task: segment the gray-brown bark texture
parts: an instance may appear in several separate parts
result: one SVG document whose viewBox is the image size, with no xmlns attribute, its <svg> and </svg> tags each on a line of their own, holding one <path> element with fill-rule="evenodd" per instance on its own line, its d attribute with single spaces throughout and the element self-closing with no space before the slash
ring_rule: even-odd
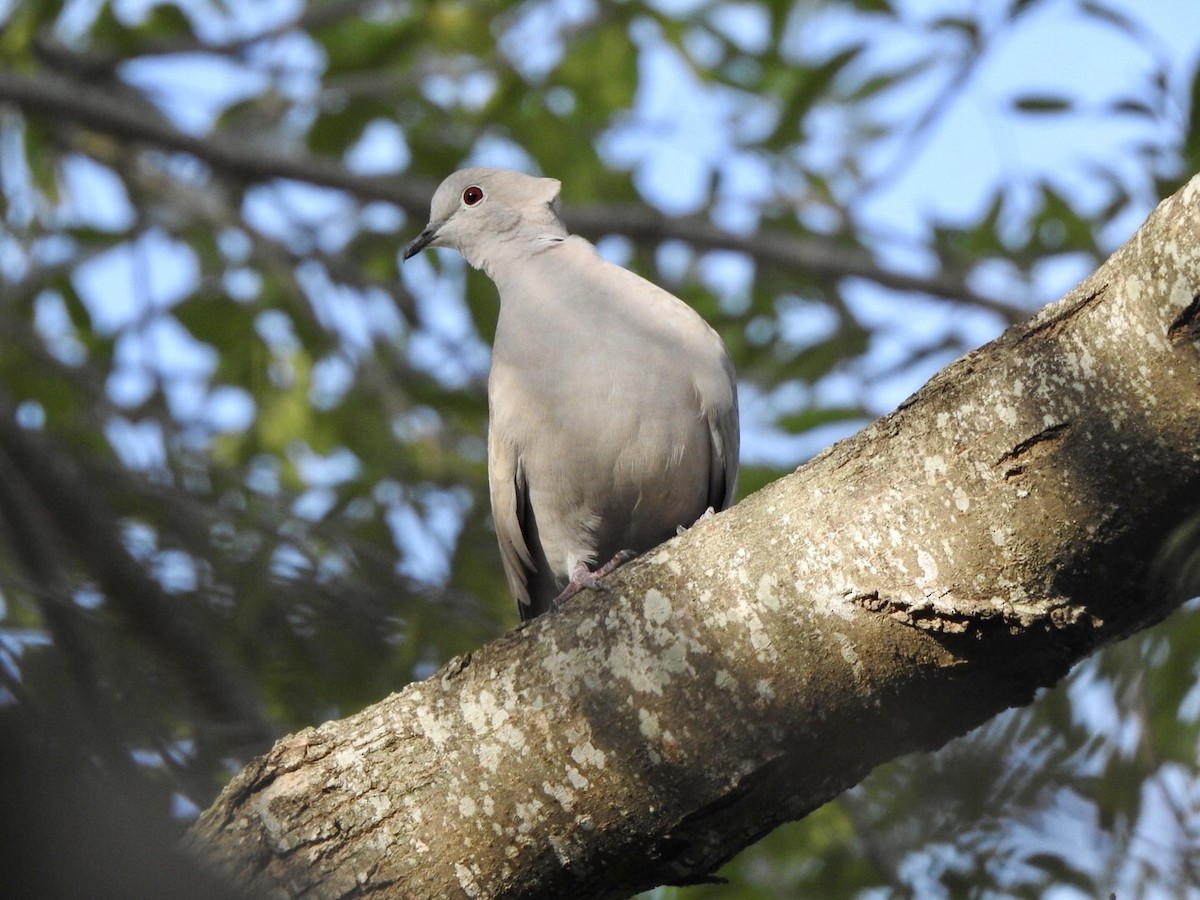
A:
<svg viewBox="0 0 1200 900">
<path fill-rule="evenodd" d="M 348 719 L 291 735 L 237 776 L 192 831 L 191 847 L 266 897 L 613 897 L 702 875 L 782 822 L 802 816 L 898 754 L 939 745 L 1049 685 L 1095 648 L 1163 618 L 1183 597 L 1148 587 L 1151 562 L 1167 535 L 1200 505 L 1200 183 L 1199 177 L 1159 207 L 1143 228 L 1092 277 L 1030 321 L 950 366 L 895 412 L 786 477 L 617 573 L 610 594 L 589 593 Z"/>
</svg>

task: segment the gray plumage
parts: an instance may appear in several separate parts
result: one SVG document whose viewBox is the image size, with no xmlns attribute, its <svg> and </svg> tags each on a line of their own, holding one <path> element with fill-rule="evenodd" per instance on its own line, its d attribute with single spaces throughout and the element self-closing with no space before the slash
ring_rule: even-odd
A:
<svg viewBox="0 0 1200 900">
<path fill-rule="evenodd" d="M 557 212 L 560 182 L 504 170 L 471 167 L 446 177 L 432 198 L 430 223 L 406 249 L 405 260 L 427 247 L 452 247 L 489 276 L 499 290 L 500 304 L 489 383 L 488 469 L 492 510 L 507 579 L 524 620 L 545 612 L 562 591 L 594 583 L 590 571 L 624 549 L 645 552 L 695 522 L 710 506 L 718 511 L 733 503 L 738 465 L 739 431 L 734 369 L 721 339 L 692 308 L 661 288 L 599 257 L 590 242 L 568 233 Z"/>
</svg>

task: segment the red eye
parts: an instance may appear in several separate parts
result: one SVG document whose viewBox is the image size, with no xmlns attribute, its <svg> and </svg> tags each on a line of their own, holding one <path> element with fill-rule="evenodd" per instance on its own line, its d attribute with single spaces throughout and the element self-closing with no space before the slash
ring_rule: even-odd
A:
<svg viewBox="0 0 1200 900">
<path fill-rule="evenodd" d="M 463 202 L 468 206 L 473 206 L 481 202 L 484 197 L 484 193 L 480 187 L 472 185 L 466 188 L 463 193 L 462 198 Z"/>
</svg>

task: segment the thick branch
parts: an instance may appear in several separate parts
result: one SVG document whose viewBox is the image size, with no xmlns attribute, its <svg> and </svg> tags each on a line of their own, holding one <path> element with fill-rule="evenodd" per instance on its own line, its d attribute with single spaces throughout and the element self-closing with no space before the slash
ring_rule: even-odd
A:
<svg viewBox="0 0 1200 900">
<path fill-rule="evenodd" d="M 699 877 L 780 823 L 804 815 L 893 756 L 939 745 L 1054 682 L 1086 653 L 1164 617 L 1179 600 L 1147 591 L 1147 572 L 1156 549 L 1194 507 L 1200 484 L 1200 364 L 1194 327 L 1200 283 L 1200 177 L 1159 208 L 1137 235 L 1084 284 L 1028 322 L 949 367 L 900 409 L 781 480 L 617 573 L 611 595 L 588 594 L 349 719 L 291 735 L 236 777 L 191 833 L 193 849 L 266 896 L 619 897 L 656 884 Z"/>
<path fill-rule="evenodd" d="M 281 178 L 341 189 L 365 201 L 388 201 L 402 208 L 415 221 L 424 221 L 436 184 L 423 179 L 355 175 L 338 161 L 289 153 L 277 153 L 257 143 L 234 139 L 219 133 L 199 137 L 179 130 L 166 119 L 104 89 L 46 72 L 31 76 L 0 69 L 0 99 L 15 103 L 28 113 L 73 122 L 124 141 L 147 143 L 192 155 L 215 168 L 248 182 Z M 869 252 L 816 236 L 797 236 L 763 230 L 750 237 L 724 231 L 703 218 L 674 219 L 633 204 L 595 204 L 569 207 L 563 213 L 570 227 L 592 240 L 610 234 L 624 234 L 636 241 L 682 240 L 704 249 L 726 249 L 744 253 L 762 266 L 829 278 L 863 278 L 896 290 L 918 292 L 982 306 L 1011 319 L 1018 311 L 1012 303 L 974 291 L 962 279 L 941 274 L 917 275 L 896 271 L 881 265 Z"/>
</svg>

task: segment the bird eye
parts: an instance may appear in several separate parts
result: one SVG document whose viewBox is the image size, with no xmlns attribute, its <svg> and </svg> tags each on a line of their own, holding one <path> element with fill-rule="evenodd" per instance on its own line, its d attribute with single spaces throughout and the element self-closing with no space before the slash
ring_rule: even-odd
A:
<svg viewBox="0 0 1200 900">
<path fill-rule="evenodd" d="M 463 193 L 462 199 L 466 206 L 473 206 L 481 202 L 484 197 L 484 193 L 480 187 L 472 185 L 466 188 Z"/>
</svg>

